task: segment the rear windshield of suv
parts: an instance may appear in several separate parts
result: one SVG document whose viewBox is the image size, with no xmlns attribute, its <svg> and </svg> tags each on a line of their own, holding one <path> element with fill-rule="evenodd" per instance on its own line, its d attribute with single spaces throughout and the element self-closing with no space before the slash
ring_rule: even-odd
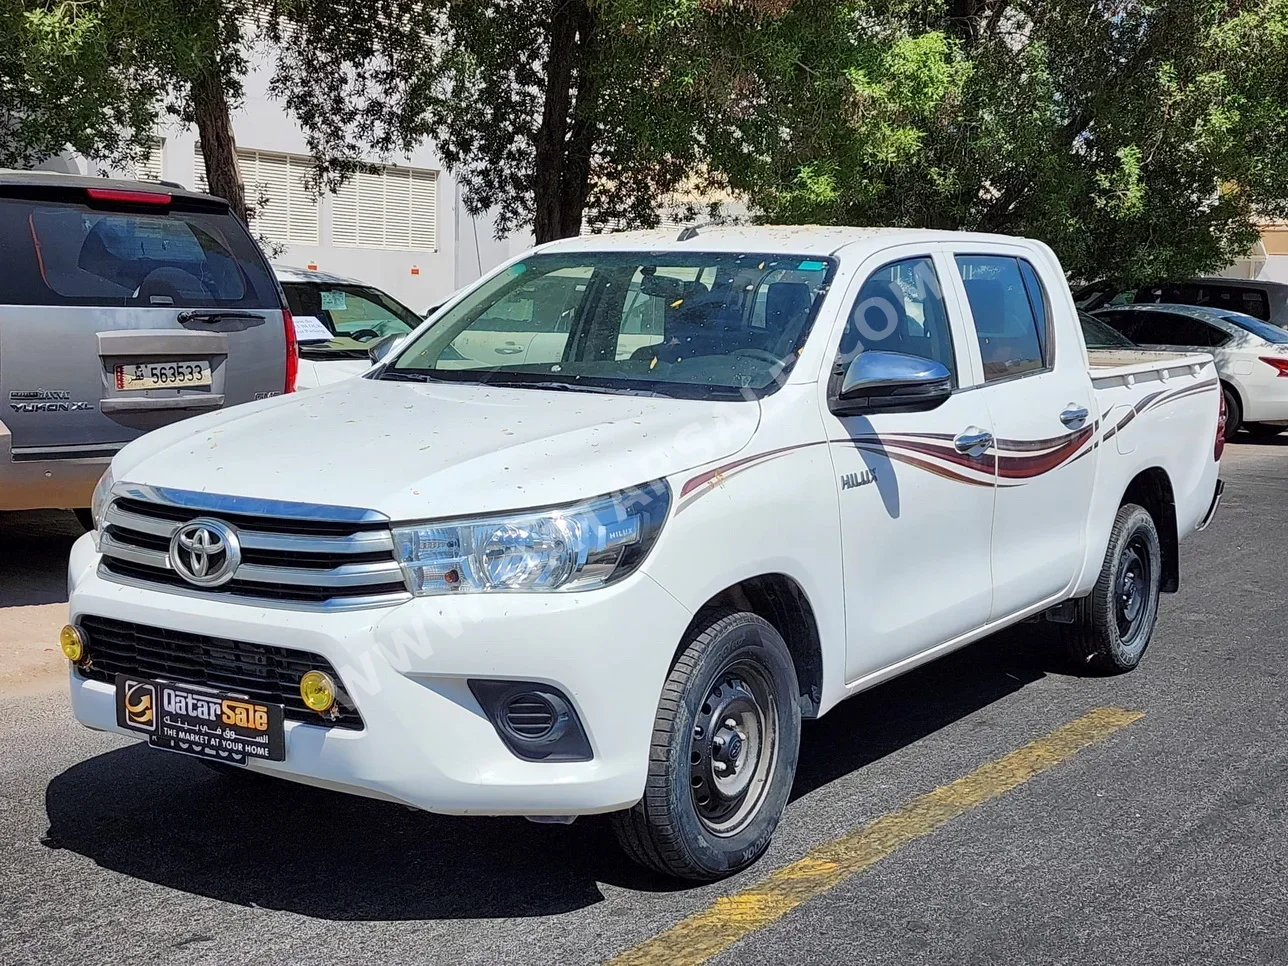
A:
<svg viewBox="0 0 1288 966">
<path fill-rule="evenodd" d="M 157 207 L 63 200 L 68 192 L 55 201 L 41 198 L 0 198 L 0 250 L 5 251 L 6 270 L 0 274 L 0 304 L 118 307 L 221 307 L 243 309 L 281 309 L 279 292 L 265 259 L 246 229 L 227 209 L 178 203 Z"/>
</svg>

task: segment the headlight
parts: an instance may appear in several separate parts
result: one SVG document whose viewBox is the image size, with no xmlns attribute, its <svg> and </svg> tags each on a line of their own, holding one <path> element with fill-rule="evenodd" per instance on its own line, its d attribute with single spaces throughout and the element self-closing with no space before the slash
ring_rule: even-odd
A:
<svg viewBox="0 0 1288 966">
<path fill-rule="evenodd" d="M 111 465 L 102 475 L 93 492 L 91 503 L 91 513 L 96 531 L 101 531 L 103 527 L 104 517 L 111 495 L 111 491 L 114 484 L 114 478 Z"/>
<path fill-rule="evenodd" d="M 670 490 L 665 481 L 659 481 L 566 507 L 396 528 L 394 532 L 395 550 L 410 590 L 418 596 L 466 593 L 571 591 L 595 589 L 626 576 L 642 562 L 657 538 L 670 506 Z"/>
</svg>

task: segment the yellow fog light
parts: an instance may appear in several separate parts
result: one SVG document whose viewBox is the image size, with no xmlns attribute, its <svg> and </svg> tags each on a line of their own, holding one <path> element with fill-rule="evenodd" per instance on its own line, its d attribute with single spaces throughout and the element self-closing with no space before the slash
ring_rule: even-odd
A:
<svg viewBox="0 0 1288 966">
<path fill-rule="evenodd" d="M 60 631 L 60 648 L 69 661 L 76 662 L 80 661 L 85 651 L 85 643 L 83 635 L 76 626 L 68 625 Z"/>
<path fill-rule="evenodd" d="M 301 677 L 299 686 L 302 699 L 306 706 L 318 713 L 324 713 L 332 707 L 336 698 L 336 685 L 332 678 L 324 672 L 314 670 L 310 670 Z"/>
</svg>

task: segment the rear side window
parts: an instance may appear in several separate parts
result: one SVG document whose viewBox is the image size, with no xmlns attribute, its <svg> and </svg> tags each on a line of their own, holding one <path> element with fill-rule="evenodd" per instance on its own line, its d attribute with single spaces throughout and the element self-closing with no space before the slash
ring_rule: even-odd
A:
<svg viewBox="0 0 1288 966">
<path fill-rule="evenodd" d="M 980 347 L 985 379 L 989 382 L 1043 370 L 1048 366 L 1047 323 L 1048 310 L 1045 295 L 1032 267 L 1019 258 L 995 255 L 958 255 L 956 260 L 969 302 Z M 1032 282 L 1026 282 L 1025 269 L 1032 277 Z"/>
<path fill-rule="evenodd" d="M 1227 333 L 1198 319 L 1170 313 L 1149 311 L 1137 313 L 1144 317 L 1136 326 L 1132 338 L 1139 343 L 1177 347 L 1215 348 L 1224 345 L 1232 337 Z"/>
<path fill-rule="evenodd" d="M 221 307 L 245 309 L 281 309 L 280 297 L 265 260 L 243 225 L 228 212 L 212 208 L 111 208 L 74 202 L 0 198 L 0 249 L 4 249 L 11 268 L 0 275 L 0 304 L 58 305 L 112 307 Z"/>
</svg>

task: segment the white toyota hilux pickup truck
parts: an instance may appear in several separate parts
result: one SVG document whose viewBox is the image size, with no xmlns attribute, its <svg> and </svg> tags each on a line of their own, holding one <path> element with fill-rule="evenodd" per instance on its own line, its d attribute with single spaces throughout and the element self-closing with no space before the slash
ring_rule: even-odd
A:
<svg viewBox="0 0 1288 966">
<path fill-rule="evenodd" d="M 524 254 L 464 291 L 365 377 L 164 427 L 122 449 L 95 494 L 96 530 L 76 543 L 70 561 L 71 621 L 62 636 L 79 721 L 217 764 L 445 813 L 524 816 L 555 821 L 608 812 L 632 857 L 672 876 L 709 880 L 745 867 L 764 852 L 791 793 L 803 719 L 1011 623 L 1042 616 L 1083 668 L 1104 674 L 1135 668 L 1154 630 L 1160 594 L 1179 588 L 1178 542 L 1208 522 L 1220 499 L 1221 393 L 1210 355 L 1125 350 L 1088 353 L 1059 262 L 1045 245 L 1017 238 L 926 231 L 762 227 L 631 233 L 564 240 Z"/>
</svg>

